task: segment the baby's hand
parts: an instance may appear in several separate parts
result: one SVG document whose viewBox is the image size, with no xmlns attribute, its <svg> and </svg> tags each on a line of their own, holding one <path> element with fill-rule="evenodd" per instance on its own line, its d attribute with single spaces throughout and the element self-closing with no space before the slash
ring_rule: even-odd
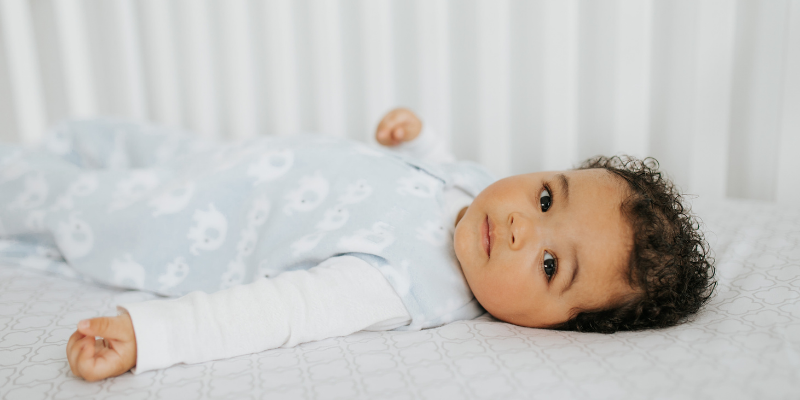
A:
<svg viewBox="0 0 800 400">
<path fill-rule="evenodd" d="M 78 329 L 70 338 L 67 345 L 67 355 L 72 373 L 77 377 L 81 377 L 87 381 L 95 381 L 123 374 L 135 366 L 137 352 L 135 336 L 130 316 L 126 313 L 115 317 L 104 317 L 81 321 L 78 325 Z M 96 340 L 94 336 L 99 336 L 104 339 Z"/>
<path fill-rule="evenodd" d="M 415 139 L 421 131 L 422 123 L 418 117 L 410 110 L 402 108 L 397 108 L 386 114 L 378 125 L 376 132 L 376 140 L 381 144 L 385 146 L 395 146 L 403 142 L 407 142 Z"/>
</svg>

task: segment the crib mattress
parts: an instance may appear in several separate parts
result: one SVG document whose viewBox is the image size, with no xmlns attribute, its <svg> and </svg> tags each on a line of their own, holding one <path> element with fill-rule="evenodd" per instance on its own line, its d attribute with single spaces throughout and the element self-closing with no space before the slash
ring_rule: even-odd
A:
<svg viewBox="0 0 800 400">
<path fill-rule="evenodd" d="M 13 267 L 0 266 L 0 399 L 46 399 L 91 398 L 101 399 L 198 398 L 342 399 L 363 398 L 400 399 L 560 398 L 579 399 L 657 398 L 797 399 L 800 391 L 800 209 L 750 201 L 696 203 L 695 208 L 704 218 L 708 238 L 715 252 L 720 286 L 710 304 L 691 322 L 668 329 L 607 335 L 528 329 L 499 322 L 488 316 L 417 332 L 367 332 L 234 358 L 192 365 L 180 365 L 134 376 L 130 373 L 91 384 L 71 375 L 64 348 L 79 319 L 115 314 L 115 304 L 154 298 L 143 292 L 115 290 Z"/>
</svg>

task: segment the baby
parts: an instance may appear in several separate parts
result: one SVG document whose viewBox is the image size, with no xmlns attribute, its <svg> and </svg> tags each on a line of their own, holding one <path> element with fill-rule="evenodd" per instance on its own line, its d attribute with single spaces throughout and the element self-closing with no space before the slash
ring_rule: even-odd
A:
<svg viewBox="0 0 800 400">
<path fill-rule="evenodd" d="M 573 170 L 539 172 L 508 177 L 494 182 L 477 164 L 455 163 L 441 140 L 408 109 L 396 109 L 386 115 L 375 130 L 378 143 L 396 150 L 397 158 L 366 147 L 356 147 L 351 156 L 333 158 L 364 175 L 370 173 L 358 161 L 372 157 L 399 171 L 396 190 L 388 195 L 372 180 L 358 180 L 339 192 L 338 202 L 300 240 L 282 243 L 279 235 L 264 239 L 280 244 L 259 254 L 289 254 L 284 258 L 266 258 L 251 284 L 244 281 L 245 262 L 259 243 L 257 233 L 268 218 L 294 218 L 315 209 L 326 198 L 334 197 L 332 186 L 317 175 L 304 176 L 306 189 L 286 192 L 279 217 L 266 199 L 260 212 L 255 201 L 237 247 L 237 256 L 228 266 L 221 290 L 211 294 L 195 291 L 181 298 L 122 305 L 118 316 L 81 320 L 66 349 L 72 373 L 91 382 L 131 371 L 138 373 L 179 363 L 195 363 L 349 334 L 362 330 L 421 329 L 478 316 L 484 309 L 499 320 L 527 327 L 610 333 L 616 331 L 668 327 L 685 320 L 708 300 L 714 288 L 712 260 L 698 226 L 673 185 L 658 172 L 655 160 L 597 156 Z M 259 170 L 252 175 L 271 184 L 292 165 L 299 166 L 304 161 L 293 153 L 285 153 L 280 160 L 263 164 L 270 173 Z M 332 233 L 372 212 L 371 202 L 381 203 L 370 222 L 346 235 Z M 213 235 L 200 236 L 192 251 L 211 251 L 227 229 L 220 229 Z M 315 158 L 336 151 L 339 141 L 322 141 Z M 328 258 L 316 260 L 306 255 L 332 242 Z M 143 267 L 130 261 L 114 267 L 125 272 Z M 179 283 L 188 273 L 184 270 L 169 279 Z M 169 294 L 170 280 L 165 278 L 160 293 Z M 403 231 L 403 223 L 415 223 L 412 231 Z M 137 285 L 119 285 L 147 289 L 140 277 Z M 221 181 L 218 192 L 228 190 Z M 216 215 L 213 204 L 207 213 Z"/>
</svg>

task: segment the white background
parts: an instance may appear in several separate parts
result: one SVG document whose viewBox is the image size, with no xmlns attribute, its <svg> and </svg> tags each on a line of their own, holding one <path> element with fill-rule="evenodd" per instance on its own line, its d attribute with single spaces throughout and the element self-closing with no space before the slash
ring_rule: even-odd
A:
<svg viewBox="0 0 800 400">
<path fill-rule="evenodd" d="M 478 160 L 501 176 L 537 170 L 567 168 L 592 155 L 622 153 L 655 156 L 684 191 L 707 198 L 740 197 L 800 204 L 800 0 L 579 0 L 219 0 L 0 0 L 0 140 L 34 144 L 51 123 L 66 117 L 113 115 L 191 128 L 204 135 L 233 139 L 262 134 L 289 134 L 305 129 L 369 141 L 379 117 L 394 106 L 408 106 L 450 139 L 458 158 Z"/>
</svg>

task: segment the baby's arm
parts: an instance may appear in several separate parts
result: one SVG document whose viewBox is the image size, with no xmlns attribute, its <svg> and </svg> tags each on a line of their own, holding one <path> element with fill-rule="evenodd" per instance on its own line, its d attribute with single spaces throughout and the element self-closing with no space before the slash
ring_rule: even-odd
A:
<svg viewBox="0 0 800 400">
<path fill-rule="evenodd" d="M 271 279 L 262 279 L 247 285 L 238 286 L 211 294 L 194 292 L 179 299 L 152 301 L 121 306 L 130 313 L 137 347 L 134 373 L 167 367 L 179 363 L 195 363 L 253 353 L 277 347 L 290 347 L 300 343 L 350 334 L 360 330 L 386 330 L 407 324 L 410 318 L 402 302 L 380 272 L 363 260 L 350 256 L 332 258 L 309 270 L 287 272 Z M 96 379 L 118 375 L 126 370 L 97 377 Z"/>
<path fill-rule="evenodd" d="M 406 153 L 424 161 L 432 163 L 443 163 L 452 162 L 456 160 L 444 140 L 432 128 L 425 126 L 411 110 L 399 108 L 388 112 L 379 123 L 375 134 L 377 142 L 385 146 L 392 147 L 398 151 Z"/>
</svg>

